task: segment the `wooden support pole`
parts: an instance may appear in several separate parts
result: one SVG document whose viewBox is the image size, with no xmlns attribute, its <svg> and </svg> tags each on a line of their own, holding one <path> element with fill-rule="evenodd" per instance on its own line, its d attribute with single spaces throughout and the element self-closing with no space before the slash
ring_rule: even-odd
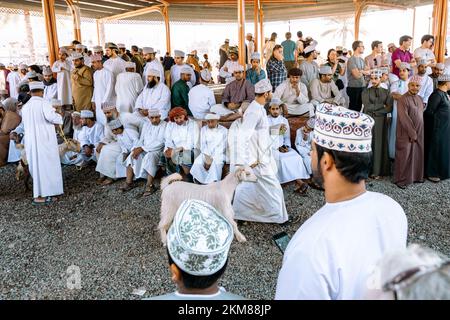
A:
<svg viewBox="0 0 450 320">
<path fill-rule="evenodd" d="M 246 54 L 245 43 L 245 0 L 237 0 L 238 18 L 238 35 L 239 43 L 238 41 L 239 51 L 239 63 L 243 66 L 247 65 L 246 64 L 245 58 Z"/>
<path fill-rule="evenodd" d="M 413 11 L 413 17 L 412 28 L 412 32 L 411 36 L 413 37 L 412 41 L 411 48 L 414 48 L 415 31 L 416 14 L 416 9 L 414 6 Z"/>
<path fill-rule="evenodd" d="M 74 40 L 78 40 L 81 44 L 81 22 L 80 11 L 78 7 L 74 4 L 73 0 L 66 0 L 66 2 L 71 12 L 73 20 L 74 36 Z"/>
<path fill-rule="evenodd" d="M 359 40 L 360 21 L 363 9 L 365 8 L 366 4 L 365 2 L 358 0 L 354 0 L 355 8 L 355 12 L 354 31 L 354 41 Z"/>
<path fill-rule="evenodd" d="M 56 18 L 54 8 L 55 5 L 54 0 L 42 0 L 42 6 L 45 23 L 46 30 L 47 44 L 49 56 L 49 61 L 51 66 L 57 60 L 59 48 L 56 25 Z"/>
<path fill-rule="evenodd" d="M 258 17 L 259 13 L 258 13 L 260 4 L 259 2 L 261 1 L 258 0 L 254 0 L 254 51 L 258 51 L 258 39 L 259 41 L 258 32 Z"/>
<path fill-rule="evenodd" d="M 170 29 L 170 23 L 168 12 L 168 8 L 166 5 L 162 10 L 161 12 L 164 18 L 166 35 L 166 48 L 167 52 L 171 53 L 171 48 Z"/>
<path fill-rule="evenodd" d="M 265 45 L 264 30 L 263 26 L 264 16 L 263 10 L 260 4 L 259 12 L 259 16 L 260 32 L 260 44 L 261 62 L 261 66 L 265 65 L 264 64 L 264 49 Z"/>
<path fill-rule="evenodd" d="M 447 28 L 448 10 L 448 4 L 447 0 L 435 0 L 434 5 L 434 17 L 433 30 L 435 38 L 435 54 L 437 62 L 444 62 L 445 57 L 446 43 Z"/>
</svg>

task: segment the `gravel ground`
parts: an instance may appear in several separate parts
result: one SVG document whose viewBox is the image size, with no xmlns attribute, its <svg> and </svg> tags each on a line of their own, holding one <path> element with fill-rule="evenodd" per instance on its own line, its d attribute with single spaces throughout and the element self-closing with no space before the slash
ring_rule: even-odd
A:
<svg viewBox="0 0 450 320">
<path fill-rule="evenodd" d="M 34 207 L 31 203 L 31 192 L 25 193 L 22 182 L 14 181 L 14 166 L 0 168 L 0 278 L 0 299 L 141 299 L 133 290 L 146 289 L 145 297 L 166 293 L 174 290 L 167 267 L 166 251 L 162 246 L 155 228 L 159 220 L 160 192 L 144 199 L 139 197 L 144 185 L 143 181 L 139 182 L 139 187 L 126 194 L 122 194 L 117 191 L 119 183 L 106 187 L 96 186 L 94 169 L 90 167 L 79 172 L 73 167 L 64 168 L 65 194 L 58 202 L 46 207 Z M 272 235 L 285 230 L 291 237 L 302 223 L 324 204 L 323 193 L 315 190 L 308 190 L 308 197 L 294 196 L 292 184 L 285 187 L 286 206 L 293 221 L 289 226 L 252 223 L 239 227 L 249 242 L 241 244 L 234 241 L 230 251 L 229 266 L 220 284 L 230 291 L 252 299 L 270 299 L 274 297 L 277 276 L 282 260 L 282 255 L 271 240 Z M 450 181 L 434 184 L 428 182 L 401 190 L 388 180 L 369 182 L 368 190 L 386 193 L 399 202 L 407 213 L 409 228 L 408 241 L 423 244 L 448 255 L 450 251 L 449 227 L 450 205 Z M 67 270 L 70 265 L 79 266 L 81 275 L 81 289 L 67 289 L 68 278 Z"/>
</svg>

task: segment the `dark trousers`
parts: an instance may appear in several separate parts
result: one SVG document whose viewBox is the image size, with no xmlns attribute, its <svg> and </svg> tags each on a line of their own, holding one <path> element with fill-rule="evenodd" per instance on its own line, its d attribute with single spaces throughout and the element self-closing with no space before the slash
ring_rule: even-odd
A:
<svg viewBox="0 0 450 320">
<path fill-rule="evenodd" d="M 362 92 L 364 89 L 364 87 L 347 87 L 346 91 L 348 96 L 349 96 L 349 109 L 352 110 L 360 112 L 362 108 Z"/>
</svg>

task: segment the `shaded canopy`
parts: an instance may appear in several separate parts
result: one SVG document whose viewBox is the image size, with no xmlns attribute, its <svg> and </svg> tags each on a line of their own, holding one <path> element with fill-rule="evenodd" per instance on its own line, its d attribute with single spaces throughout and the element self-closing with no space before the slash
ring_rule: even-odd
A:
<svg viewBox="0 0 450 320">
<path fill-rule="evenodd" d="M 169 16 L 171 21 L 208 22 L 235 22 L 237 18 L 237 0 L 168 0 L 164 1 L 148 0 L 78 0 L 73 1 L 80 9 L 81 17 L 99 19 L 129 12 L 165 2 L 169 4 Z M 279 21 L 326 16 L 333 16 L 345 14 L 353 14 L 355 10 L 354 0 L 260 0 L 264 11 L 264 21 Z M 41 0 L 2 0 L 2 6 L 6 7 L 36 11 L 42 11 Z M 434 0 L 380 0 L 375 2 L 381 4 L 404 6 L 410 8 L 421 5 L 432 4 Z M 55 10 L 57 14 L 67 14 L 69 9 L 65 0 L 55 0 Z M 246 19 L 249 23 L 253 18 L 253 0 L 246 0 Z M 133 20 L 154 20 L 155 15 L 145 14 L 133 17 Z M 372 6 L 367 10 L 377 10 L 376 6 Z"/>
</svg>

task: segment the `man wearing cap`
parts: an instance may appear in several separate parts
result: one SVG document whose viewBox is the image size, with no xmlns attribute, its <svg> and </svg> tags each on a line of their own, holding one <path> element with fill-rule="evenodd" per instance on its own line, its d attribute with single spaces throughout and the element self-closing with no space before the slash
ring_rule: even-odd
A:
<svg viewBox="0 0 450 320">
<path fill-rule="evenodd" d="M 81 44 L 76 44 L 75 47 L 75 52 L 77 52 L 83 55 L 84 60 L 84 64 L 89 67 L 91 67 L 91 60 L 90 58 L 85 51 L 87 47 Z"/>
<path fill-rule="evenodd" d="M 305 179 L 309 179 L 310 175 L 307 170 L 300 155 L 293 149 L 291 147 L 290 127 L 287 119 L 281 115 L 281 100 L 277 99 L 273 99 L 270 103 L 267 117 L 269 125 L 269 130 L 272 143 L 272 151 L 278 167 L 277 176 L 280 183 L 285 184 L 295 180 L 296 187 L 294 191 L 302 195 L 306 195 L 308 185 L 301 180 Z"/>
<path fill-rule="evenodd" d="M 6 80 L 8 82 L 9 86 L 9 91 L 10 97 L 16 98 L 17 99 L 19 92 L 18 93 L 19 86 L 20 81 L 21 83 L 21 78 L 19 73 L 18 71 L 18 67 L 17 65 L 13 65 L 10 73 L 7 75 Z"/>
<path fill-rule="evenodd" d="M 142 91 L 137 98 L 134 108 L 135 109 L 160 110 L 159 111 L 161 115 L 161 119 L 167 119 L 171 105 L 171 95 L 170 90 L 165 84 L 160 81 L 160 72 L 156 69 L 148 68 L 146 71 L 147 83 Z"/>
<path fill-rule="evenodd" d="M 114 85 L 115 81 L 114 74 L 110 70 L 105 68 L 102 61 L 102 57 L 98 54 L 94 54 L 91 58 L 93 68 L 95 71 L 93 75 L 94 85 L 94 89 L 91 101 L 92 105 L 92 110 L 95 110 L 96 119 L 102 126 L 106 126 L 107 121 L 105 116 L 102 110 L 102 104 L 108 102 L 113 103 L 115 100 L 115 96 Z"/>
<path fill-rule="evenodd" d="M 319 79 L 312 79 L 310 86 L 311 102 L 315 107 L 319 104 L 324 102 L 342 106 L 345 104 L 345 100 L 338 88 L 332 79 L 333 79 L 333 71 L 329 65 L 322 65 L 319 69 Z"/>
<path fill-rule="evenodd" d="M 388 151 L 388 135 L 389 125 L 387 115 L 392 112 L 393 99 L 389 91 L 381 86 L 381 82 L 382 72 L 377 69 L 371 71 L 370 82 L 371 80 L 371 86 L 362 92 L 362 104 L 364 105 L 363 112 L 374 119 L 374 125 L 372 133 L 372 167 L 370 171 L 371 177 L 378 179 L 382 176 L 389 176 L 391 173 L 390 163 Z"/>
<path fill-rule="evenodd" d="M 22 82 L 26 76 L 27 70 L 27 65 L 25 64 L 19 64 L 19 73 L 21 80 Z"/>
<path fill-rule="evenodd" d="M 430 62 L 424 59 L 417 59 L 417 73 L 416 75 L 420 77 L 422 80 L 419 93 L 418 94 L 422 99 L 425 107 L 425 109 L 429 98 L 433 91 L 433 81 L 427 74 L 428 63 Z"/>
<path fill-rule="evenodd" d="M 408 88 L 408 92 L 403 95 L 398 101 L 397 108 L 397 118 L 395 159 L 394 182 L 400 189 L 405 189 L 407 185 L 414 183 L 422 183 L 424 180 L 424 128 L 423 117 L 424 107 L 422 99 L 418 94 L 420 90 L 420 84 L 422 80 L 420 76 L 415 75 L 409 79 Z"/>
<path fill-rule="evenodd" d="M 190 52 L 192 53 L 187 54 L 186 64 L 190 65 L 194 70 L 195 72 L 199 72 L 201 68 L 200 67 L 198 60 L 195 57 L 195 50 L 194 50 Z"/>
<path fill-rule="evenodd" d="M 118 56 L 123 59 L 123 60 L 127 62 L 131 60 L 130 59 L 128 55 L 126 53 L 126 48 L 125 44 L 121 43 L 118 43 L 117 46 L 119 50 Z"/>
<path fill-rule="evenodd" d="M 397 102 L 408 90 L 409 72 L 410 74 L 411 66 L 407 63 L 401 63 L 399 69 L 399 77 L 393 76 L 393 81 L 391 84 L 390 91 L 392 96 L 394 100 L 392 113 L 391 122 L 389 130 L 389 157 L 394 160 L 395 156 L 396 145 L 397 133 Z"/>
<path fill-rule="evenodd" d="M 238 48 L 236 47 L 230 47 L 229 50 L 229 58 L 225 63 L 220 69 L 219 71 L 219 75 L 224 79 L 227 84 L 233 81 L 234 80 L 233 75 L 236 70 L 241 68 L 241 64 L 240 66 L 238 59 L 239 57 Z"/>
<path fill-rule="evenodd" d="M 236 189 L 233 202 L 233 208 L 235 212 L 235 218 L 239 220 L 274 223 L 283 223 L 287 221 L 288 217 L 285 205 L 283 191 L 277 177 L 277 167 L 273 156 L 269 129 L 269 125 L 264 105 L 271 100 L 272 92 L 272 87 L 268 79 L 263 79 L 255 85 L 255 99 L 246 109 L 243 116 L 242 123 L 238 128 L 237 140 L 232 139 L 232 135 L 227 143 L 232 144 L 229 148 L 236 151 L 230 152 L 230 171 L 234 171 L 237 165 L 251 166 L 258 179 L 256 183 L 240 183 Z"/>
<path fill-rule="evenodd" d="M 175 62 L 176 64 L 171 67 L 170 72 L 170 87 L 172 87 L 181 77 L 181 69 L 186 66 L 190 68 L 191 70 L 191 78 L 188 84 L 188 85 L 191 89 L 196 83 L 196 77 L 194 71 L 191 67 L 184 63 L 185 54 L 184 52 L 179 50 L 175 50 L 174 52 Z"/>
<path fill-rule="evenodd" d="M 105 55 L 104 54 L 103 47 L 98 45 L 99 46 L 94 46 L 92 49 L 92 53 L 93 55 L 97 54 L 101 56 L 102 58 L 102 63 L 104 63 L 109 58 Z M 91 64 L 92 66 L 92 62 L 91 60 Z"/>
<path fill-rule="evenodd" d="M 210 83 L 212 77 L 210 72 L 207 68 L 200 71 L 200 84 L 192 88 L 189 92 L 188 97 L 189 105 L 189 109 L 195 119 L 205 119 L 206 114 L 210 111 L 211 107 L 216 104 L 216 100 L 213 91 L 206 86 Z"/>
<path fill-rule="evenodd" d="M 309 88 L 311 81 L 318 78 L 319 67 L 315 60 L 317 59 L 317 54 L 316 50 L 317 42 L 313 40 L 312 43 L 305 48 L 303 55 L 305 59 L 301 64 L 299 68 L 302 72 L 301 81 L 305 84 L 307 88 Z"/>
<path fill-rule="evenodd" d="M 443 74 L 444 74 L 445 66 L 443 63 L 435 63 L 437 64 L 430 69 L 432 69 L 432 73 L 428 76 L 432 79 L 433 85 L 433 89 L 434 91 L 437 87 L 438 83 L 438 77 Z"/>
<path fill-rule="evenodd" d="M 81 121 L 82 127 L 77 140 L 81 149 L 80 152 L 80 156 L 74 164 L 82 166 L 86 166 L 90 160 L 97 162 L 97 157 L 96 150 L 100 142 L 104 139 L 105 135 L 104 136 L 105 131 L 104 126 L 95 120 L 94 113 L 90 110 L 81 110 Z"/>
<path fill-rule="evenodd" d="M 192 177 L 190 174 L 190 170 L 195 159 L 198 155 L 200 139 L 199 127 L 196 121 L 188 118 L 186 110 L 180 107 L 175 107 L 170 111 L 169 116 L 170 122 L 167 126 L 165 134 L 165 143 L 164 154 L 167 164 L 166 169 L 167 173 L 172 173 L 177 172 L 181 174 L 185 180 L 188 180 L 192 182 Z"/>
<path fill-rule="evenodd" d="M 129 126 L 125 127 L 119 119 L 115 119 L 110 121 L 109 121 L 107 125 L 116 138 L 121 151 L 117 156 L 115 163 L 116 169 L 116 176 L 119 178 L 125 178 L 127 175 L 126 160 L 130 154 L 133 147 L 139 140 L 139 132 L 134 128 Z M 123 192 L 131 190 L 131 186 L 125 182 L 119 189 L 119 191 Z"/>
<path fill-rule="evenodd" d="M 289 77 L 277 87 L 273 95 L 273 97 L 282 101 L 283 113 L 285 117 L 289 115 L 302 115 L 307 113 L 311 118 L 314 114 L 314 105 L 309 102 L 308 91 L 305 84 L 300 81 L 302 75 L 302 71 L 298 68 L 293 68 L 288 73 Z"/>
<path fill-rule="evenodd" d="M 71 106 L 73 102 L 71 88 L 71 76 L 72 66 L 68 58 L 68 51 L 64 48 L 60 48 L 59 53 L 59 60 L 55 61 L 52 67 L 52 71 L 57 74 L 58 99 L 62 102 L 64 106 Z"/>
<path fill-rule="evenodd" d="M 264 70 L 262 69 L 261 68 L 260 64 L 261 58 L 261 54 L 258 52 L 254 52 L 251 56 L 250 62 L 251 66 L 251 67 L 247 69 L 246 74 L 246 79 L 253 85 L 254 85 L 261 80 L 266 78 L 266 74 Z"/>
<path fill-rule="evenodd" d="M 33 204 L 47 204 L 53 201 L 53 196 L 63 194 L 63 183 L 55 126 L 63 124 L 62 114 L 58 114 L 49 102 L 43 99 L 44 85 L 42 82 L 32 82 L 29 84 L 30 88 L 31 99 L 22 107 L 22 119 L 24 126 L 24 130 L 27 136 L 25 147 L 30 173 L 33 179 Z"/>
<path fill-rule="evenodd" d="M 226 151 L 228 130 L 219 124 L 220 115 L 212 113 L 208 113 L 205 117 L 207 125 L 203 126 L 200 132 L 200 150 L 201 154 L 195 159 L 190 172 L 194 179 L 203 185 L 222 180 L 222 172 L 226 159 Z"/>
<path fill-rule="evenodd" d="M 139 140 L 133 147 L 130 154 L 126 160 L 125 165 L 127 169 L 126 180 L 122 190 L 127 191 L 133 187 L 133 179 L 147 179 L 147 181 L 143 196 L 147 196 L 156 192 L 156 188 L 153 183 L 156 174 L 159 167 L 160 160 L 163 155 L 163 152 L 165 140 L 165 132 L 167 123 L 161 119 L 161 112 L 157 109 L 153 109 L 149 111 L 148 117 L 150 121 L 146 121 L 143 126 Z"/>
<path fill-rule="evenodd" d="M 311 158 L 312 139 L 315 121 L 315 118 L 311 118 L 307 120 L 305 125 L 297 129 L 296 133 L 295 144 L 295 148 L 302 158 L 303 162 L 308 173 L 310 178 L 313 173 L 312 171 Z M 317 187 L 309 178 L 309 184 L 317 189 Z"/>
<path fill-rule="evenodd" d="M 347 300 L 362 299 L 368 285 L 367 278 L 373 270 L 378 260 L 389 250 L 397 250 L 406 248 L 407 221 L 404 211 L 397 202 L 383 194 L 367 191 L 365 181 L 369 174 L 371 159 L 371 130 L 374 123 L 372 117 L 341 107 L 323 104 L 317 108 L 311 157 L 314 179 L 324 187 L 326 204 L 302 225 L 290 241 L 283 258 L 283 264 L 278 277 L 275 299 L 282 300 Z M 336 124 L 342 129 L 337 131 Z M 355 128 L 347 131 L 347 127 Z"/>
<path fill-rule="evenodd" d="M 7 162 L 10 144 L 10 133 L 17 128 L 17 127 L 21 122 L 21 117 L 17 112 L 17 108 L 19 103 L 16 98 L 10 97 L 3 101 L 0 105 L 0 167 L 4 166 Z"/>
<path fill-rule="evenodd" d="M 229 39 L 225 39 L 225 40 L 224 44 L 220 47 L 219 52 L 220 59 L 219 66 L 219 70 L 220 70 L 228 59 L 229 43 Z M 225 79 L 221 78 L 219 74 L 219 82 L 223 84 L 224 82 L 225 84 Z"/>
<path fill-rule="evenodd" d="M 43 98 L 48 101 L 52 101 L 53 99 L 57 99 L 58 95 L 58 85 L 56 80 L 53 76 L 53 72 L 50 68 L 44 67 L 43 72 L 43 78 L 44 76 L 43 82 L 45 87 L 44 91 L 44 95 Z"/>
<path fill-rule="evenodd" d="M 117 75 L 123 72 L 125 72 L 125 61 L 121 58 L 118 55 L 118 46 L 113 43 L 110 42 L 105 44 L 105 49 L 108 60 L 104 62 L 104 68 L 105 68 L 112 72 L 114 76 L 114 80 L 116 79 Z"/>
<path fill-rule="evenodd" d="M 251 33 L 247 33 L 246 38 L 247 41 L 246 46 L 246 63 L 248 66 L 251 62 L 250 61 L 252 54 L 256 51 L 255 48 L 255 44 L 253 39 L 253 35 Z"/>
<path fill-rule="evenodd" d="M 74 109 L 79 112 L 82 110 L 87 110 L 91 109 L 91 102 L 94 88 L 93 83 L 94 85 L 92 69 L 88 67 L 84 64 L 84 58 L 82 54 L 76 52 L 72 55 L 72 59 L 74 64 L 74 68 L 71 75 L 72 91 Z"/>
<path fill-rule="evenodd" d="M 133 112 L 137 98 L 142 91 L 144 86 L 143 83 L 142 78 L 136 71 L 136 66 L 134 62 L 128 61 L 130 62 L 126 62 L 126 72 L 119 74 L 116 79 L 115 90 L 117 96 L 116 105 L 120 113 L 121 112 Z"/>
<path fill-rule="evenodd" d="M 286 40 L 281 43 L 282 47 L 283 47 L 284 61 L 287 71 L 288 71 L 295 66 L 296 62 L 297 52 L 296 44 L 295 42 L 291 40 L 292 34 L 291 36 L 291 32 L 287 32 L 285 36 Z"/>
<path fill-rule="evenodd" d="M 370 72 L 368 66 L 366 66 L 362 55 L 364 51 L 364 46 L 362 41 L 357 40 L 353 42 L 352 47 L 354 55 L 348 59 L 347 66 L 347 72 L 348 82 L 346 90 L 347 94 L 349 98 L 349 109 L 360 112 L 362 107 L 361 96 L 362 92 L 366 86 L 365 76 L 369 75 Z"/>
<path fill-rule="evenodd" d="M 405 36 L 400 37 L 399 41 L 400 47 L 395 50 L 392 54 L 391 61 L 392 59 L 392 73 L 398 76 L 399 76 L 399 68 L 401 63 L 404 62 L 408 63 L 413 67 L 415 67 L 415 60 L 410 50 L 412 40 L 412 36 L 403 35 Z"/>
<path fill-rule="evenodd" d="M 143 50 L 144 57 L 145 63 L 143 74 L 143 81 L 145 86 L 147 83 L 147 78 L 146 71 L 149 69 L 155 69 L 159 71 L 160 82 L 165 84 L 165 74 L 164 69 L 162 65 L 158 59 L 156 59 L 156 51 L 151 47 L 144 47 Z"/>
<path fill-rule="evenodd" d="M 143 69 L 144 61 L 142 57 L 140 55 L 138 46 L 134 45 L 132 45 L 131 48 L 131 54 L 132 56 L 129 61 L 135 63 L 136 68 L 136 72 L 141 76 L 143 75 Z"/>
<path fill-rule="evenodd" d="M 177 107 L 181 107 L 185 109 L 189 116 L 192 116 L 192 113 L 188 107 L 189 106 L 188 95 L 190 89 L 187 83 L 191 80 L 191 70 L 193 69 L 187 66 L 183 66 L 180 71 L 181 75 L 180 79 L 172 86 L 172 90 L 171 99 L 172 108 Z"/>
<path fill-rule="evenodd" d="M 121 173 L 117 171 L 117 160 L 121 154 L 122 150 L 118 142 L 117 136 L 107 124 L 104 129 L 105 134 L 102 140 L 96 148 L 98 162 L 97 162 L 96 171 L 100 173 L 100 177 L 96 182 L 102 185 L 110 185 L 118 178 L 123 178 L 127 175 L 124 169 Z M 102 109 L 106 119 L 107 123 L 118 118 L 125 128 L 129 127 L 138 132 L 142 129 L 143 123 L 142 119 L 141 119 L 134 114 L 126 113 L 119 113 L 114 103 L 108 102 L 102 104 Z"/>
<path fill-rule="evenodd" d="M 426 62 L 426 74 L 428 75 L 432 73 L 432 71 L 431 67 L 433 67 L 436 63 L 436 59 L 434 54 L 432 48 L 434 44 L 434 36 L 432 35 L 427 35 L 429 34 L 425 35 L 421 38 L 421 46 L 414 50 L 414 56 L 416 60 L 417 61 L 423 58 Z"/>
<path fill-rule="evenodd" d="M 167 235 L 167 247 L 171 277 L 177 288 L 176 292 L 150 298 L 150 300 L 241 300 L 245 298 L 227 292 L 223 287 L 219 287 L 218 282 L 226 269 L 228 261 L 228 254 L 233 237 L 233 228 L 227 219 L 213 207 L 207 203 L 199 200 L 185 200 L 178 209 Z M 185 241 L 193 237 L 199 241 Z M 187 225 L 193 226 L 190 229 L 183 227 Z M 215 225 L 213 230 L 210 225 Z"/>
<path fill-rule="evenodd" d="M 397 48 L 394 43 L 389 43 L 387 47 L 388 48 L 388 52 L 386 54 L 386 58 L 388 61 L 388 66 L 391 67 L 392 65 L 392 54 Z"/>
<path fill-rule="evenodd" d="M 214 105 L 211 109 L 211 112 L 219 114 L 221 117 L 220 121 L 231 121 L 236 119 L 242 116 L 241 108 L 244 104 L 248 105 L 253 100 L 255 96 L 254 91 L 254 86 L 248 81 L 244 77 L 244 66 L 239 65 L 234 72 L 234 80 L 226 85 L 222 95 L 222 103 Z"/>
<path fill-rule="evenodd" d="M 438 87 L 431 95 L 424 114 L 425 134 L 425 176 L 431 181 L 436 183 L 442 180 L 450 178 L 450 141 L 448 138 L 450 135 L 450 127 L 449 123 L 450 117 L 450 100 L 447 93 L 450 89 L 450 75 L 446 74 L 438 76 Z"/>
</svg>

